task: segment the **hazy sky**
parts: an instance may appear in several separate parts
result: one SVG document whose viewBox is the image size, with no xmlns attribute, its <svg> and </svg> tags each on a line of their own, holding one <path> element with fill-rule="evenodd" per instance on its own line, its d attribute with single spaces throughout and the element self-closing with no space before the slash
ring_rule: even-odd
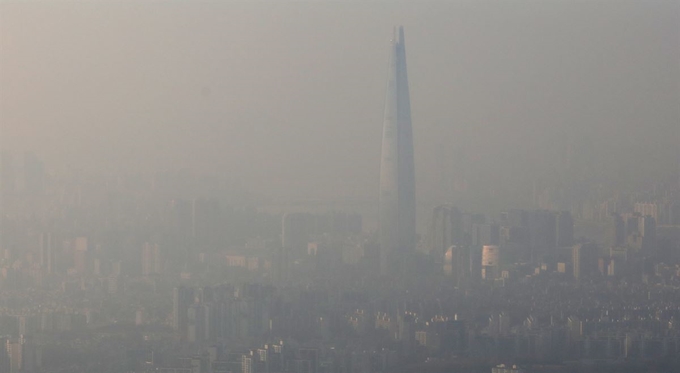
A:
<svg viewBox="0 0 680 373">
<path fill-rule="evenodd" d="M 393 25 L 404 24 L 411 93 L 418 195 L 423 204 L 442 194 L 441 175 L 464 173 L 467 179 L 502 183 L 516 175 L 545 175 L 562 166 L 568 143 L 591 145 L 592 164 L 611 171 L 627 164 L 637 170 L 678 170 L 680 134 L 680 1 L 554 1 L 325 2 L 230 2 L 3 2 L 0 6 L 0 94 L 1 146 L 12 151 L 34 150 L 51 168 L 78 167 L 139 171 L 188 167 L 227 173 L 259 193 L 295 197 L 377 198 L 382 117 L 388 52 Z"/>
</svg>

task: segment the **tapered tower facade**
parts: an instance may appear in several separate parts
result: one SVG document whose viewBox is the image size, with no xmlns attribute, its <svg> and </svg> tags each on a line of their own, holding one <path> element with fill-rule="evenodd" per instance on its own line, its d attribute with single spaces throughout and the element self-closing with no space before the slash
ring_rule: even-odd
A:
<svg viewBox="0 0 680 373">
<path fill-rule="evenodd" d="M 414 158 L 410 104 L 403 27 L 400 28 L 393 38 L 390 53 L 388 72 L 388 82 L 385 102 L 380 175 L 380 194 L 379 198 L 380 220 L 380 273 L 385 274 L 397 271 L 406 253 L 415 249 L 416 241 L 416 216 Z"/>
</svg>

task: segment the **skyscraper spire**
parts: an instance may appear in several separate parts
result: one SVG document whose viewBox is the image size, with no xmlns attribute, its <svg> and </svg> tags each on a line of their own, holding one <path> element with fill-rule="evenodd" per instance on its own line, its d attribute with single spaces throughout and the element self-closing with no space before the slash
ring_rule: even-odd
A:
<svg viewBox="0 0 680 373">
<path fill-rule="evenodd" d="M 403 27 L 399 27 L 398 36 L 395 32 L 391 47 L 384 115 L 380 179 L 380 270 L 382 274 L 387 274 L 405 253 L 414 249 L 416 244 L 415 221 L 415 180 L 410 106 Z"/>
</svg>

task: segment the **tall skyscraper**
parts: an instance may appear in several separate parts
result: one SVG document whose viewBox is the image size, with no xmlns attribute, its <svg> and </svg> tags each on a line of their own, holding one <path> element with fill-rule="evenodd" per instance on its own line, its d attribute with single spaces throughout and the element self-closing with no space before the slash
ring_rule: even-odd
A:
<svg viewBox="0 0 680 373">
<path fill-rule="evenodd" d="M 83 274 L 87 272 L 89 268 L 89 258 L 90 254 L 89 250 L 90 248 L 87 237 L 82 236 L 77 238 L 73 241 L 73 245 L 74 265 L 75 269 L 79 274 Z"/>
<path fill-rule="evenodd" d="M 193 289 L 182 286 L 173 289 L 173 327 L 175 331 L 177 331 L 182 338 L 186 338 L 188 323 L 188 309 L 194 302 L 194 296 Z"/>
<path fill-rule="evenodd" d="M 39 257 L 41 267 L 44 273 L 48 274 L 52 274 L 54 271 L 55 254 L 52 245 L 52 234 L 43 232 L 39 236 L 39 244 L 40 248 Z"/>
<path fill-rule="evenodd" d="M 380 273 L 387 274 L 392 266 L 399 262 L 403 254 L 415 248 L 416 232 L 415 233 L 416 219 L 414 159 L 410 105 L 403 27 L 399 27 L 398 33 L 394 35 L 391 46 L 387 88 L 384 113 L 380 179 Z"/>
</svg>

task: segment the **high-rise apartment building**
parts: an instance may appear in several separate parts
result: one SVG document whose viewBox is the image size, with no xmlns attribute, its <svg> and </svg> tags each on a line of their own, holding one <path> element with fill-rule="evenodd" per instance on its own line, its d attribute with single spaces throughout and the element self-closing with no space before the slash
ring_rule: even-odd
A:
<svg viewBox="0 0 680 373">
<path fill-rule="evenodd" d="M 654 203 L 641 203 L 639 202 L 634 204 L 634 212 L 636 212 L 643 216 L 650 216 L 654 218 L 658 223 L 659 219 L 659 208 L 658 204 Z"/>
<path fill-rule="evenodd" d="M 80 237 L 76 237 L 73 242 L 74 267 L 77 273 L 82 275 L 86 273 L 89 268 L 88 264 L 89 254 L 89 245 L 87 237 L 82 236 Z"/>
<path fill-rule="evenodd" d="M 194 302 L 194 294 L 193 289 L 182 286 L 173 289 L 173 327 L 183 338 L 187 335 L 188 327 L 188 309 Z"/>
<path fill-rule="evenodd" d="M 142 250 L 142 275 L 147 276 L 160 274 L 162 271 L 162 265 L 160 249 L 159 245 L 156 243 L 150 243 L 148 242 L 143 245 Z"/>
<path fill-rule="evenodd" d="M 573 242 L 574 234 L 574 222 L 571 213 L 568 211 L 561 211 L 557 213 L 556 241 L 555 244 L 556 247 L 568 247 L 572 246 Z"/>
</svg>

